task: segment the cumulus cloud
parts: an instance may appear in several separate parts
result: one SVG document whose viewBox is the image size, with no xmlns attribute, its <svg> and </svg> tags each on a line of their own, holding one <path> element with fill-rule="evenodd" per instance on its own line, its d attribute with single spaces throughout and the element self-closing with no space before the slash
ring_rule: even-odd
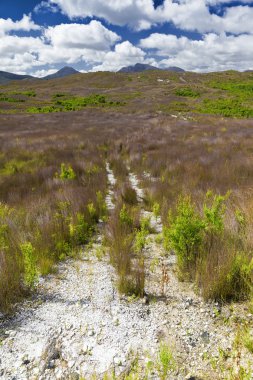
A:
<svg viewBox="0 0 253 380">
<path fill-rule="evenodd" d="M 217 71 L 230 69 L 241 70 L 245 70 L 253 67 L 252 58 L 253 52 L 252 35 L 244 34 L 237 36 L 232 35 L 228 36 L 224 34 L 218 35 L 213 33 L 205 34 L 201 40 L 191 40 L 185 37 L 178 37 L 171 35 L 159 34 L 155 33 L 150 35 L 149 37 L 140 41 L 140 46 L 144 49 L 153 49 L 154 54 L 162 58 L 158 63 L 160 67 L 179 66 L 190 71 L 198 71 L 202 72 L 209 71 Z"/>
<path fill-rule="evenodd" d="M 89 49 L 103 51 L 109 50 L 111 46 L 121 39 L 120 36 L 104 27 L 100 22 L 93 20 L 88 25 L 74 23 L 70 24 L 62 24 L 46 29 L 44 34 L 47 40 L 54 46 L 75 49 Z"/>
<path fill-rule="evenodd" d="M 40 37 L 23 37 L 5 34 L 0 38 L 0 53 L 1 57 L 0 66 L 0 70 L 16 72 L 17 73 L 32 72 L 41 65 L 41 69 L 37 69 L 36 72 L 39 76 L 44 76 L 44 71 L 52 68 L 45 68 L 43 66 L 59 64 L 73 64 L 83 62 L 88 65 L 97 65 L 104 61 L 105 68 L 109 58 L 107 54 L 111 52 L 115 44 L 121 40 L 120 36 L 106 28 L 98 21 L 93 20 L 88 24 L 79 24 L 75 23 L 69 24 L 62 24 L 51 27 L 45 28 Z M 8 20 L 8 29 L 5 22 L 5 31 L 13 29 L 14 25 L 17 28 L 28 28 L 27 19 L 25 19 L 26 23 L 22 21 L 18 26 L 12 20 Z M 122 53 L 122 57 L 126 57 L 120 47 L 115 49 L 115 57 L 119 57 Z M 133 50 L 139 51 L 142 50 L 133 46 L 127 50 L 129 54 L 134 54 Z M 30 27 L 35 25 L 31 21 Z"/>
<path fill-rule="evenodd" d="M 83 69 L 116 71 L 123 66 L 131 65 L 139 62 L 148 63 L 162 67 L 173 66 L 179 66 L 187 70 L 200 71 L 235 69 L 243 70 L 252 68 L 253 44 L 253 35 L 251 28 L 253 13 L 253 8 L 249 6 L 249 1 L 240 2 L 245 5 L 230 4 L 220 16 L 210 12 L 208 5 L 217 6 L 228 3 L 228 0 L 165 0 L 162 6 L 154 8 L 152 0 L 89 0 L 49 0 L 41 2 L 40 6 L 59 7 L 70 17 L 81 16 L 95 16 L 104 18 L 109 22 L 120 25 L 127 24 L 139 29 L 148 29 L 153 23 L 173 22 L 180 30 L 201 30 L 202 37 L 197 40 L 168 34 L 151 33 L 149 37 L 141 40 L 138 46 L 124 40 L 116 33 L 111 30 L 108 25 L 96 20 L 92 20 L 88 23 L 75 22 L 46 27 L 42 28 L 35 24 L 30 15 L 24 15 L 22 20 L 0 19 L 0 70 L 22 73 L 31 73 L 38 76 L 43 76 L 56 70 L 55 67 L 67 64 L 73 65 L 78 63 L 80 68 L 83 63 Z M 15 31 L 28 31 L 41 29 L 38 37 L 23 37 L 15 35 Z"/>
<path fill-rule="evenodd" d="M 223 0 L 180 0 L 176 1 L 170 0 L 165 0 L 163 4 L 155 9 L 154 7 L 153 0 L 93 0 L 89 1 L 85 0 L 50 0 L 51 5 L 56 5 L 67 15 L 72 19 L 76 17 L 91 17 L 95 16 L 104 19 L 112 24 L 119 25 L 128 25 L 137 30 L 149 29 L 152 25 L 169 22 L 173 23 L 180 29 L 192 31 L 197 31 L 201 33 L 210 32 L 214 32 L 219 33 L 223 32 L 236 33 L 244 33 L 251 32 L 250 20 L 252 20 L 253 12 L 252 8 L 246 5 L 253 2 L 247 1 L 241 1 L 245 6 L 238 6 L 234 1 L 234 6 L 227 8 L 222 16 L 210 12 L 209 5 L 216 5 L 229 3 L 233 5 L 233 1 Z"/>
<path fill-rule="evenodd" d="M 31 19 L 31 15 L 23 15 L 22 19 L 18 21 L 14 21 L 10 18 L 6 19 L 0 18 L 0 36 L 7 34 L 12 31 L 20 31 L 20 30 L 24 31 L 39 30 L 41 26 L 36 25 Z"/>
<path fill-rule="evenodd" d="M 41 60 L 51 64 L 63 62 L 70 64 L 81 61 L 86 62 L 101 62 L 106 54 L 116 42 L 122 39 L 117 34 L 104 27 L 100 22 L 94 20 L 85 25 L 81 24 L 63 24 L 50 27 L 44 31 L 45 44 L 39 54 Z"/>
<path fill-rule="evenodd" d="M 114 51 L 111 51 L 105 54 L 102 64 L 94 66 L 93 71 L 116 71 L 125 66 L 131 65 L 139 62 L 143 62 L 146 54 L 143 50 L 133 45 L 128 41 L 125 41 L 116 45 Z"/>
</svg>

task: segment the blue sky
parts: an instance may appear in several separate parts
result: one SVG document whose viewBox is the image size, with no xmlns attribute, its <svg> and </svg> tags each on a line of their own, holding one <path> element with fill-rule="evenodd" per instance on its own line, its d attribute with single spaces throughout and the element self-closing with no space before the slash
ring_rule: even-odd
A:
<svg viewBox="0 0 253 380">
<path fill-rule="evenodd" d="M 146 0 L 48 0 L 41 1 L 33 0 L 0 0 L 0 70 L 42 76 L 55 71 L 63 66 L 68 65 L 82 71 L 91 71 L 106 70 L 115 71 L 124 66 L 140 62 L 152 64 L 160 67 L 179 66 L 186 70 L 202 72 L 232 69 L 244 71 L 253 68 L 253 1 L 203 0 Z"/>
</svg>

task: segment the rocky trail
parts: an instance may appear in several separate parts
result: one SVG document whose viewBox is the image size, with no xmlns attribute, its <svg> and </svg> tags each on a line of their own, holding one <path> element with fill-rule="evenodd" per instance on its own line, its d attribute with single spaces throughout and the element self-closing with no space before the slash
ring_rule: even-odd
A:
<svg viewBox="0 0 253 380">
<path fill-rule="evenodd" d="M 108 372 L 114 372 L 117 379 L 120 374 L 130 372 L 133 361 L 138 357 L 140 368 L 147 368 L 149 362 L 155 363 L 149 371 L 148 379 L 159 379 L 159 369 L 157 364 L 160 342 L 164 341 L 170 346 L 174 359 L 174 364 L 166 379 L 212 379 L 219 378 L 219 352 L 231 351 L 235 333 L 234 325 L 228 323 L 224 324 L 224 317 L 229 321 L 231 317 L 228 307 L 221 308 L 218 304 L 203 302 L 201 298 L 194 293 L 192 284 L 186 283 L 179 283 L 175 274 L 175 256 L 165 257 L 162 246 L 156 233 L 150 235 L 145 249 L 147 277 L 146 290 L 149 298 L 133 300 L 118 295 L 115 285 L 115 270 L 110 266 L 107 252 L 103 253 L 101 229 L 99 231 L 92 245 L 84 250 L 79 259 L 66 261 L 60 264 L 57 274 L 48 276 L 40 281 L 38 291 L 32 300 L 25 302 L 11 319 L 0 319 L 0 378 L 5 380 L 44 379 L 89 379 L 95 374 L 101 379 Z M 106 201 L 109 209 L 113 209 L 113 187 L 116 181 L 108 165 L 109 192 Z M 139 201 L 143 196 L 137 177 L 130 173 L 129 177 L 132 187 L 136 189 Z M 145 215 L 150 215 L 152 226 L 160 233 L 162 228 L 160 220 L 156 220 L 152 214 L 144 211 Z"/>
</svg>

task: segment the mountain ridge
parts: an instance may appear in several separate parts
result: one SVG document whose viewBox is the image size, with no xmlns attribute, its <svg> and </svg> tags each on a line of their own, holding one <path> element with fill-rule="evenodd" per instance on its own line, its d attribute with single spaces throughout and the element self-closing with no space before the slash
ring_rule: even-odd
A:
<svg viewBox="0 0 253 380">
<path fill-rule="evenodd" d="M 126 66 L 121 68 L 118 72 L 132 73 L 133 72 L 140 72 L 152 70 L 167 71 L 184 72 L 184 71 L 182 68 L 174 66 L 163 69 L 147 64 L 137 63 L 134 65 Z"/>
<path fill-rule="evenodd" d="M 0 85 L 2 84 L 6 84 L 12 81 L 17 80 L 19 81 L 24 80 L 47 80 L 52 79 L 63 78 L 70 75 L 79 74 L 80 72 L 71 67 L 65 66 L 64 67 L 54 73 L 41 78 L 29 75 L 22 75 L 9 72 L 1 71 L 0 72 Z"/>
</svg>

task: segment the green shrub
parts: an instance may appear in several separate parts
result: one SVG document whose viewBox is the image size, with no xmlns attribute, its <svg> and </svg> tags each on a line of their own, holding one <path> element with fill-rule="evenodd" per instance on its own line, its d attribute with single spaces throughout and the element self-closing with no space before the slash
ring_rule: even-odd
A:
<svg viewBox="0 0 253 380">
<path fill-rule="evenodd" d="M 196 97 L 200 96 L 200 93 L 194 90 L 189 87 L 184 87 L 186 88 L 180 88 L 175 91 L 175 93 L 177 96 L 190 97 Z"/>
<path fill-rule="evenodd" d="M 57 173 L 57 177 L 58 177 L 63 180 L 72 180 L 76 178 L 76 175 L 71 165 L 67 165 L 63 163 L 62 162 L 61 167 L 60 174 Z"/>
<path fill-rule="evenodd" d="M 142 218 L 140 222 L 140 229 L 138 230 L 136 230 L 135 236 L 134 249 L 137 254 L 140 254 L 143 250 L 146 244 L 147 237 L 149 233 L 149 229 L 150 227 L 149 223 L 150 219 L 148 218 Z"/>
<path fill-rule="evenodd" d="M 152 211 L 156 219 L 157 220 L 160 214 L 160 207 L 159 203 L 156 202 L 153 204 Z"/>
<path fill-rule="evenodd" d="M 186 196 L 187 197 L 180 197 L 177 206 L 175 215 L 169 214 L 168 221 L 169 223 L 169 227 L 164 229 L 165 247 L 174 250 L 177 256 L 179 269 L 181 273 L 190 273 L 195 266 L 196 262 L 203 239 L 203 231 L 205 226 L 201 218 L 195 210 L 190 197 Z"/>
<path fill-rule="evenodd" d="M 24 282 L 26 286 L 30 288 L 34 288 L 38 279 L 38 272 L 36 264 L 36 259 L 35 250 L 34 248 L 30 242 L 26 242 L 22 244 L 21 243 L 20 248 L 23 256 L 24 266 Z"/>
<path fill-rule="evenodd" d="M 85 97 L 78 97 L 76 96 L 68 98 L 63 94 L 57 94 L 53 96 L 54 104 L 42 107 L 31 107 L 26 110 L 29 113 L 41 113 L 62 112 L 77 111 L 82 109 L 87 106 L 94 106 L 105 107 L 118 106 L 123 104 L 118 101 L 108 101 L 104 95 L 97 94 L 93 94 L 89 96 Z"/>
<path fill-rule="evenodd" d="M 70 230 L 70 235 L 71 239 L 75 245 L 79 245 L 86 244 L 91 236 L 92 232 L 92 231 L 88 223 L 85 219 L 84 215 L 80 213 L 77 213 L 76 218 L 76 222 L 71 222 L 69 226 Z"/>
<path fill-rule="evenodd" d="M 102 220 L 106 220 L 108 213 L 107 206 L 105 200 L 105 198 L 102 192 L 100 191 L 99 190 L 96 194 L 96 201 L 99 215 Z"/>
<path fill-rule="evenodd" d="M 225 196 L 213 194 L 211 190 L 206 193 L 206 199 L 203 206 L 203 211 L 204 215 L 203 220 L 205 232 L 205 246 L 204 248 L 206 252 L 205 254 L 210 254 L 216 238 L 223 233 L 224 229 L 224 216 L 226 209 L 226 205 L 225 203 L 230 193 L 228 192 Z"/>
<path fill-rule="evenodd" d="M 208 286 L 204 286 L 204 295 L 207 300 L 211 298 L 217 300 L 228 301 L 235 300 L 233 301 L 245 300 L 251 293 L 253 289 L 252 284 L 253 260 L 249 261 L 249 257 L 243 253 L 234 253 L 230 252 L 227 256 L 227 261 L 209 270 L 214 274 L 212 274 L 212 279 L 208 282 Z M 215 268 L 215 274 L 213 272 Z"/>
<path fill-rule="evenodd" d="M 126 205 L 124 203 L 121 209 L 120 208 L 119 218 L 120 224 L 121 222 L 124 226 L 124 224 L 131 227 L 133 224 L 133 220 L 127 209 Z"/>
<path fill-rule="evenodd" d="M 248 118 L 253 117 L 253 108 L 246 106 L 241 100 L 237 99 L 223 98 L 213 100 L 209 99 L 205 99 L 200 106 L 198 110 L 202 113 L 213 114 L 220 115 L 226 117 L 231 117 Z"/>
<path fill-rule="evenodd" d="M 176 365 L 172 352 L 170 348 L 167 344 L 163 343 L 161 343 L 159 349 L 157 361 L 157 365 L 161 380 L 166 380 L 170 371 L 175 370 L 176 366 Z"/>
<path fill-rule="evenodd" d="M 90 202 L 87 206 L 87 208 L 89 215 L 91 219 L 92 224 L 94 224 L 99 221 L 99 216 L 97 211 L 95 207 L 93 202 Z"/>
</svg>

